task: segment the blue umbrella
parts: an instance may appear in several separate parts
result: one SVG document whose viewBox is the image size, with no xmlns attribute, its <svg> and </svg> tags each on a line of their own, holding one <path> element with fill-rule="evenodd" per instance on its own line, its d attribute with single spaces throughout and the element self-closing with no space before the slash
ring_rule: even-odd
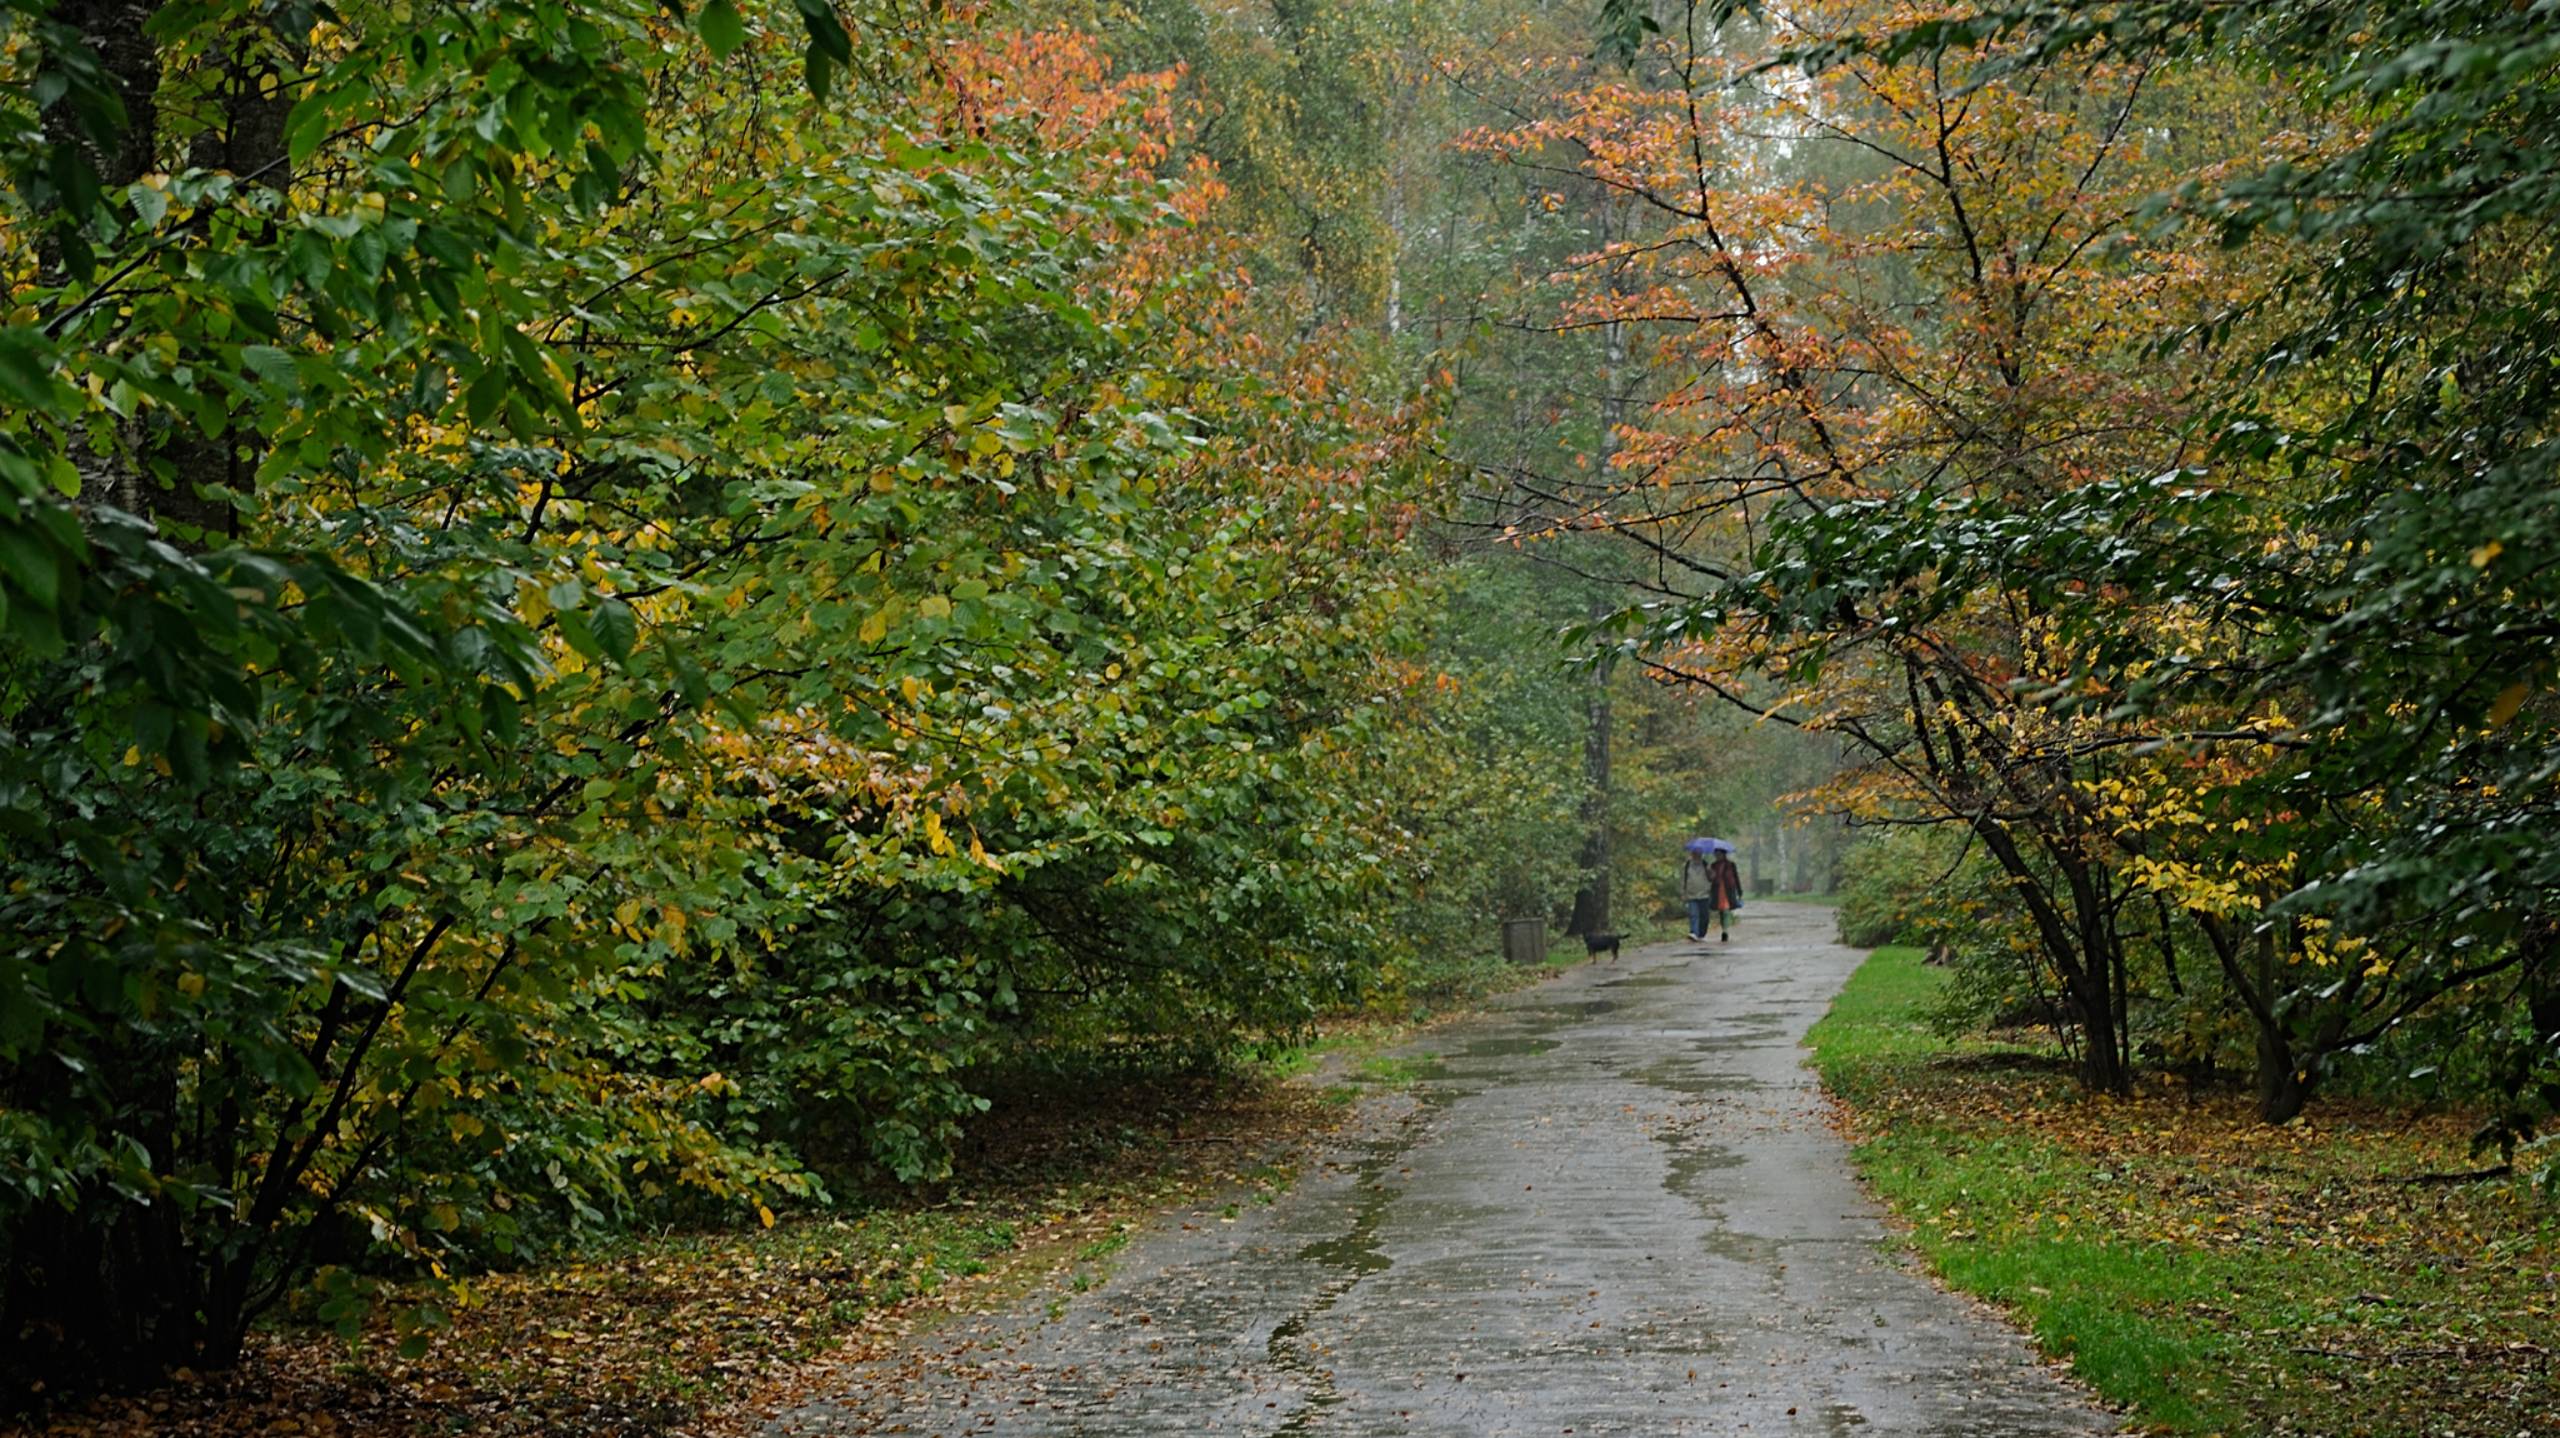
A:
<svg viewBox="0 0 2560 1438">
<path fill-rule="evenodd" d="M 1697 837 L 1689 840 L 1685 846 L 1687 852 L 1703 856 L 1719 852 L 1732 852 L 1733 846 L 1719 838 Z"/>
</svg>

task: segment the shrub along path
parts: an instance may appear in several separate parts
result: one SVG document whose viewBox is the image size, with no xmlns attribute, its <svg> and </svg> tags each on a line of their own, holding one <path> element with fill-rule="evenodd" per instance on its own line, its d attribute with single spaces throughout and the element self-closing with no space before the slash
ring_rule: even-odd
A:
<svg viewBox="0 0 2560 1438">
<path fill-rule="evenodd" d="M 1830 942 L 1830 911 L 1775 903 L 1754 906 L 1731 945 L 1655 945 L 1499 1002 L 1487 1017 L 1443 1029 L 1372 1069 L 1401 1081 L 1397 1093 L 1368 1104 L 1354 1140 L 1269 1203 L 1199 1208 L 1155 1224 L 1092 1292 L 1056 1290 L 852 1362 L 832 1398 L 776 1416 L 769 1434 L 942 1433 L 1765 1434 L 1847 1432 L 1992 1435 L 2092 1434 L 2114 1426 L 1993 1318 L 1894 1262 L 1881 1216 L 1859 1192 L 1796 1043 L 1861 959 Z"/>
<path fill-rule="evenodd" d="M 1242 1204 L 1287 1182 L 1296 1165 L 1357 1114 L 1341 1102 L 1355 1090 L 1286 1080 L 1315 1070 L 1373 1080 L 1401 1075 L 1401 1061 L 1375 1056 L 1429 1022 L 1447 1022 L 1493 995 L 1547 980 L 1582 958 L 1580 945 L 1560 945 L 1546 966 L 1520 970 L 1493 958 L 1452 960 L 1422 977 L 1403 1012 L 1331 1021 L 1323 1039 L 1228 1076 L 1178 1077 L 1117 1068 L 990 1081 L 994 1109 L 971 1126 L 958 1173 L 934 1190 L 861 1196 L 848 1185 L 836 1211 L 785 1213 L 777 1225 L 635 1234 L 585 1253 L 472 1276 L 422 1354 L 401 1356 L 395 1304 L 378 1311 L 353 1347 L 331 1330 L 291 1315 L 254 1333 L 242 1365 L 229 1373 L 176 1372 L 162 1387 L 129 1395 L 63 1395 L 32 1419 L 0 1419 L 0 1438 L 236 1438 L 252 1434 L 360 1435 L 364 1438 L 704 1438 L 762 1422 L 758 1415 L 804 1390 L 816 1361 L 993 1304 L 1044 1280 L 1079 1290 L 1093 1281 L 1147 1216 L 1213 1196 Z"/>
</svg>

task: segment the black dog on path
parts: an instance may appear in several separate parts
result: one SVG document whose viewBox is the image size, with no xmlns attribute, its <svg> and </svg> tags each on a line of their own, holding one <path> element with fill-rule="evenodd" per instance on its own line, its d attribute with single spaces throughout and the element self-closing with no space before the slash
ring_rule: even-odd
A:
<svg viewBox="0 0 2560 1438">
<path fill-rule="evenodd" d="M 1605 950 L 1614 962 L 1619 956 L 1620 942 L 1629 935 L 1622 933 L 1585 933 L 1586 955 L 1597 955 Z"/>
</svg>

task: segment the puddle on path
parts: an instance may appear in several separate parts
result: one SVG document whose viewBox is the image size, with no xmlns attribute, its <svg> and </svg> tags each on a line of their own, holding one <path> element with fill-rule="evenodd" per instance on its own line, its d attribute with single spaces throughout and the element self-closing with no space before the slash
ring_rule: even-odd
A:
<svg viewBox="0 0 2560 1438">
<path fill-rule="evenodd" d="M 1424 1078 L 1408 1090 L 1413 1106 L 1392 1121 L 1391 1127 L 1360 1143 L 1350 1162 L 1330 1161 L 1325 1165 L 1335 1173 L 1347 1173 L 1352 1203 L 1346 1231 L 1337 1237 L 1312 1241 L 1299 1249 L 1296 1257 L 1323 1265 L 1336 1273 L 1297 1315 L 1301 1320 L 1325 1310 L 1362 1277 L 1392 1266 L 1379 1244 L 1379 1233 L 1389 1209 L 1405 1194 L 1402 1186 L 1389 1183 L 1388 1175 L 1409 1172 L 1415 1150 L 1431 1136 L 1436 1119 L 1449 1105 L 1478 1091 L 1474 1088 L 1442 1081 L 1439 1056 L 1428 1056 L 1415 1062 L 1429 1066 Z"/>
<path fill-rule="evenodd" d="M 1589 1018 L 1616 1011 L 1621 1006 L 1617 1000 L 1593 999 L 1578 1001 L 1521 1005 L 1516 1012 L 1554 1015 L 1565 1018 Z"/>
<path fill-rule="evenodd" d="M 1330 1274 L 1305 1305 L 1275 1327 L 1265 1342 L 1265 1354 L 1276 1368 L 1296 1380 L 1306 1400 L 1274 1435 L 1312 1432 L 1327 1412 L 1345 1401 L 1332 1372 L 1308 1346 L 1309 1328 L 1365 1278 L 1394 1266 L 1380 1243 L 1380 1228 L 1403 1190 L 1385 1183 L 1386 1175 L 1404 1161 L 1419 1138 L 1424 1116 L 1437 1107 L 1426 1098 L 1424 1106 L 1406 1119 L 1389 1139 L 1368 1146 L 1352 1171 L 1352 1189 L 1357 1196 L 1348 1231 L 1337 1237 L 1308 1243 L 1297 1251 L 1296 1258 L 1322 1265 Z"/>
<path fill-rule="evenodd" d="M 1750 1267 L 1772 1270 L 1782 1267 L 1779 1258 L 1782 1248 L 1776 1241 L 1762 1236 L 1738 1232 L 1718 1226 L 1702 1236 L 1701 1247 L 1710 1254 Z"/>
<path fill-rule="evenodd" d="M 1790 1037 L 1785 1027 L 1774 1026 L 1731 1030 L 1716 1035 L 1690 1039 L 1689 1046 L 1700 1053 L 1718 1055 L 1742 1048 L 1785 1044 Z"/>
<path fill-rule="evenodd" d="M 1708 1173 L 1739 1168 L 1747 1162 L 1746 1157 L 1719 1146 L 1691 1146 L 1671 1135 L 1663 1135 L 1662 1140 L 1672 1151 L 1663 1185 L 1666 1190 L 1704 1206 L 1710 1202 L 1700 1191 L 1699 1178 Z"/>
<path fill-rule="evenodd" d="M 1478 1039 L 1445 1055 L 1446 1059 L 1458 1059 L 1529 1056 L 1546 1053 L 1561 1047 L 1561 1040 L 1529 1036 L 1516 1037 Z"/>
<path fill-rule="evenodd" d="M 1765 1081 L 1746 1075 L 1698 1071 L 1697 1060 L 1669 1055 L 1641 1068 L 1626 1071 L 1625 1077 L 1651 1087 L 1692 1097 L 1744 1092 L 1766 1089 Z M 1717 1051 L 1720 1045 L 1709 1050 Z"/>
<path fill-rule="evenodd" d="M 1844 1403 L 1831 1403 L 1817 1410 L 1817 1415 L 1824 1426 L 1824 1432 L 1832 1438 L 1842 1438 L 1867 1425 L 1869 1420 L 1854 1406 Z"/>
<path fill-rule="evenodd" d="M 1433 1053 L 1378 1056 L 1365 1060 L 1347 1077 L 1350 1081 L 1369 1086 L 1393 1089 L 1412 1087 L 1428 1102 L 1432 1100 L 1432 1085 L 1447 1077 L 1445 1055 Z"/>
<path fill-rule="evenodd" d="M 1356 1234 L 1337 1239 L 1308 1244 L 1298 1251 L 1297 1257 L 1361 1277 L 1388 1269 L 1394 1264 L 1376 1245 L 1373 1230 L 1366 1234 Z M 1305 1319 L 1311 1315 L 1303 1314 L 1291 1319 L 1291 1325 L 1302 1327 Z"/>
</svg>

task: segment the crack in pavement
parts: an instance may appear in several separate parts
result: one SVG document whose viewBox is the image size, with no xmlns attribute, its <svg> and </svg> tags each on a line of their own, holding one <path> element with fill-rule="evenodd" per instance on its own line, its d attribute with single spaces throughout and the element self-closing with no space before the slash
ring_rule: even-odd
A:
<svg viewBox="0 0 2560 1438">
<path fill-rule="evenodd" d="M 1408 1089 L 1365 1101 L 1360 1135 L 1333 1151 L 1269 1206 L 1162 1219 L 1123 1252 L 1114 1275 L 1052 1317 L 1045 1294 L 842 1370 L 834 1396 L 775 1417 L 766 1438 L 864 1434 L 1131 1435 L 1886 1434 L 1933 1438 L 2059 1438 L 2115 1432 L 2115 1424 L 1992 1315 L 1905 1267 L 1855 1180 L 1797 1044 L 1862 956 L 1831 942 L 1828 909 L 1763 902 L 1731 944 L 1657 946 L 1582 968 L 1397 1052 L 1422 1074 Z"/>
</svg>

